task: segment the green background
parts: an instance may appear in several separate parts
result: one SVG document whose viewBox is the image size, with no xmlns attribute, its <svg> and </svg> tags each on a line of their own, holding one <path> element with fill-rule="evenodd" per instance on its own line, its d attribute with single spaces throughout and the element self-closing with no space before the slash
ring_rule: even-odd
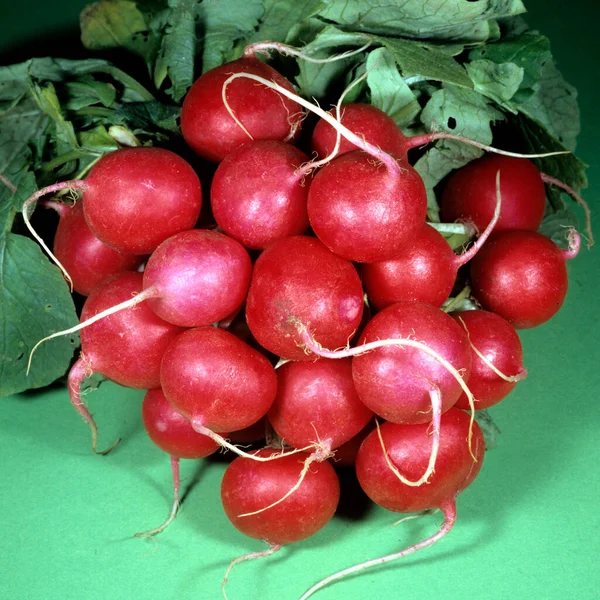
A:
<svg viewBox="0 0 600 600">
<path fill-rule="evenodd" d="M 153 542 L 131 538 L 134 532 L 160 524 L 170 507 L 170 471 L 168 459 L 149 442 L 142 428 L 139 408 L 143 394 L 107 383 L 87 398 L 100 426 L 101 446 L 121 435 L 123 442 L 106 458 L 90 454 L 88 430 L 71 408 L 65 388 L 57 385 L 47 391 L 0 399 L 0 506 L 2 541 L 0 547 L 0 599 L 220 599 L 220 582 L 230 560 L 240 554 L 263 549 L 262 543 L 246 538 L 231 527 L 220 506 L 219 487 L 225 460 L 183 461 L 184 489 L 193 484 L 175 523 Z M 600 373 L 598 345 L 599 251 L 597 245 L 569 264 L 570 290 L 564 308 L 548 325 L 521 334 L 529 376 L 506 401 L 491 411 L 502 431 L 497 448 L 487 453 L 478 481 L 458 499 L 458 522 L 453 532 L 438 545 L 392 565 L 375 569 L 328 587 L 316 595 L 320 600 L 377 598 L 386 599 L 590 600 L 600 598 L 599 478 Z M 318 534 L 265 560 L 239 565 L 231 576 L 227 591 L 231 600 L 295 599 L 320 578 L 349 565 L 399 549 L 433 533 L 441 520 L 438 514 L 389 528 L 397 515 L 364 504 L 356 490 L 346 486 L 341 514 Z M 597 114 L 599 48 L 597 26 L 600 9 L 591 8 L 593 3 L 527 0 L 530 24 L 550 37 L 555 58 L 568 81 L 579 89 L 583 128 L 577 153 L 590 165 L 586 199 L 598 215 L 600 129 Z M 4 61 L 41 54 L 81 56 L 74 33 L 82 0 L 34 1 L 3 6 L 0 33 Z"/>
</svg>

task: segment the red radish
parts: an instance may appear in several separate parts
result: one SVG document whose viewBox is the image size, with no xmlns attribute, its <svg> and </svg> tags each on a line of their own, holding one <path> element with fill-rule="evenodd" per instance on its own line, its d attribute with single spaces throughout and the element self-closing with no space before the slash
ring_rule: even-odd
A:
<svg viewBox="0 0 600 600">
<path fill-rule="evenodd" d="M 92 433 L 92 447 L 96 453 L 97 426 L 81 399 L 80 386 L 86 378 L 95 371 L 124 386 L 141 389 L 157 388 L 160 384 L 160 365 L 163 354 L 169 344 L 182 329 L 161 319 L 147 306 L 142 304 L 109 316 L 81 330 L 81 356 L 71 369 L 68 380 L 69 391 L 72 404 L 89 425 Z M 88 298 L 82 310 L 81 319 L 86 320 L 107 308 L 142 291 L 142 273 L 125 272 L 111 278 L 94 291 Z"/>
<path fill-rule="evenodd" d="M 96 236 L 108 245 L 117 249 L 135 254 L 149 254 L 162 242 L 175 234 L 194 227 L 200 213 L 202 199 L 200 181 L 191 166 L 175 153 L 160 148 L 141 147 L 121 149 L 107 154 L 94 165 L 85 181 L 86 188 L 83 194 L 83 204 L 86 221 Z"/>
<path fill-rule="evenodd" d="M 142 404 L 142 418 L 145 429 L 152 442 L 163 451 L 170 455 L 178 458 L 193 459 L 203 458 L 212 454 L 220 448 L 212 439 L 195 431 L 188 420 L 168 401 L 161 388 L 157 388 L 147 391 Z"/>
<path fill-rule="evenodd" d="M 346 259 L 361 262 L 373 262 L 392 259 L 405 247 L 415 239 L 424 224 L 427 208 L 427 200 L 425 186 L 419 174 L 408 164 L 399 167 L 392 158 L 393 166 L 376 164 L 371 155 L 359 150 L 346 153 L 334 159 L 316 174 L 309 190 L 308 199 L 308 212 L 310 223 L 317 236 L 330 250 Z"/>
<path fill-rule="evenodd" d="M 500 213 L 501 203 L 498 196 L 495 211 L 485 230 L 474 245 L 466 252 L 460 255 L 455 255 L 443 236 L 432 227 L 425 224 L 413 242 L 393 259 L 386 261 L 362 265 L 361 273 L 369 301 L 375 309 L 380 310 L 396 302 L 406 300 L 416 300 L 440 307 L 448 297 L 454 285 L 458 269 L 474 257 L 486 241 L 496 225 Z"/>
<path fill-rule="evenodd" d="M 303 115 L 295 103 L 264 87 L 247 80 L 237 81 L 226 89 L 226 98 L 231 110 L 239 122 L 234 119 L 223 101 L 223 84 L 232 73 L 248 73 L 274 81 L 289 91 L 293 91 L 291 84 L 273 68 L 255 58 L 250 57 L 240 59 L 217 67 L 204 74 L 192 85 L 183 102 L 181 116 L 181 131 L 189 146 L 199 155 L 212 161 L 219 162 L 241 145 L 252 140 L 269 140 L 290 141 L 299 131 Z"/>
<path fill-rule="evenodd" d="M 498 232 L 508 230 L 538 230 L 544 215 L 546 199 L 545 189 L 540 172 L 532 162 L 526 159 L 499 155 L 487 155 L 471 162 L 454 173 L 447 182 L 442 196 L 441 215 L 443 220 L 449 222 L 460 220 L 472 223 L 479 231 L 483 231 L 492 218 L 496 204 L 496 174 L 500 169 L 502 173 L 501 185 L 502 207 L 499 219 L 495 229 Z"/>
<path fill-rule="evenodd" d="M 174 236 L 159 246 L 149 259 L 144 272 L 144 290 L 154 311 L 167 321 L 184 326 L 201 326 L 210 324 L 225 318 L 241 306 L 244 301 L 249 286 L 252 268 L 248 253 L 238 242 L 216 231 L 202 230 L 190 230 Z"/>
<path fill-rule="evenodd" d="M 247 323 L 254 337 L 264 348 L 285 359 L 298 360 L 310 360 L 314 359 L 298 346 L 300 339 L 293 321 L 301 321 L 317 331 L 321 342 L 329 347 L 345 346 L 360 324 L 363 308 L 363 291 L 357 272 L 351 263 L 333 254 L 318 239 L 302 236 L 283 238 L 269 246 L 256 261 L 247 300 L 246 311 Z"/>
<path fill-rule="evenodd" d="M 263 355 L 223 329 L 212 327 L 203 327 L 186 331 L 175 338 L 165 351 L 161 367 L 161 385 L 165 395 L 178 411 L 190 421 L 195 430 L 208 435 L 207 430 L 213 432 L 236 431 L 252 425 L 267 413 L 275 397 L 277 386 L 276 374 L 272 366 Z"/>
<path fill-rule="evenodd" d="M 226 515 L 235 527 L 247 536 L 266 542 L 270 546 L 266 551 L 247 554 L 232 561 L 225 575 L 222 586 L 225 599 L 225 585 L 232 568 L 241 561 L 268 556 L 280 550 L 283 545 L 300 541 L 314 535 L 328 523 L 336 511 L 340 495 L 340 483 L 334 470 L 328 462 L 317 463 L 313 465 L 294 494 L 267 511 L 262 511 L 263 507 L 277 501 L 297 482 L 308 455 L 301 454 L 297 456 L 287 456 L 273 461 L 261 462 L 240 457 L 234 460 L 225 471 L 221 486 L 221 498 Z M 266 448 L 256 453 L 257 457 L 267 460 L 276 455 L 276 450 Z"/>
<path fill-rule="evenodd" d="M 388 421 L 413 424 L 430 422 L 432 418 L 430 393 L 432 385 L 439 388 L 442 401 L 442 413 L 452 407 L 461 393 L 461 385 L 447 368 L 438 361 L 417 349 L 390 346 L 378 348 L 371 352 L 354 357 L 352 368 L 354 383 L 362 402 L 377 414 Z M 471 368 L 471 352 L 468 339 L 462 327 L 440 309 L 421 302 L 399 302 L 388 307 L 376 315 L 367 325 L 356 348 L 376 340 L 411 338 L 425 344 L 449 362 L 468 381 Z"/>
<path fill-rule="evenodd" d="M 209 438 L 194 431 L 190 424 L 169 402 L 160 388 L 147 391 L 142 404 L 142 420 L 147 433 L 153 443 L 166 453 L 170 455 L 173 480 L 173 502 L 170 515 L 163 524 L 147 532 L 136 534 L 136 537 L 151 537 L 163 531 L 175 518 L 180 502 L 180 487 L 179 466 L 180 458 L 197 459 L 211 455 L 219 449 L 219 445 Z"/>
<path fill-rule="evenodd" d="M 310 161 L 303 152 L 288 144 L 276 141 L 257 141 L 246 143 L 228 155 L 216 170 L 211 187 L 211 204 L 216 222 L 225 233 L 243 244 L 247 248 L 262 249 L 270 243 L 286 236 L 301 234 L 308 228 L 307 203 L 308 184 L 303 183 L 305 172 L 300 169 L 301 164 Z"/>
<path fill-rule="evenodd" d="M 351 358 L 339 360 L 323 359 L 312 362 L 289 362 L 277 369 L 278 389 L 276 398 L 268 413 L 268 418 L 277 434 L 289 445 L 296 448 L 302 448 L 314 443 L 322 444 L 329 453 L 359 433 L 372 418 L 372 412 L 361 402 L 353 384 Z"/>
<path fill-rule="evenodd" d="M 102 242 L 92 233 L 85 220 L 82 203 L 79 202 L 71 206 L 54 201 L 47 201 L 43 205 L 58 211 L 60 218 L 54 240 L 53 253 L 71 277 L 74 290 L 80 294 L 87 296 L 100 284 L 109 277 L 122 271 L 135 270 L 142 262 L 142 257 L 113 249 Z"/>
<path fill-rule="evenodd" d="M 570 232 L 570 250 L 561 250 L 549 239 L 538 233 L 530 231 L 506 231 L 493 236 L 471 263 L 471 275 L 473 294 L 481 303 L 484 308 L 501 316 L 517 329 L 531 328 L 546 322 L 556 314 L 562 305 L 566 296 L 568 285 L 566 260 L 576 256 L 579 248 L 580 238 L 576 232 Z"/>
<path fill-rule="evenodd" d="M 448 534 L 455 524 L 456 516 L 456 497 L 474 481 L 482 466 L 485 448 L 483 436 L 478 424 L 474 425 L 472 443 L 473 457 L 466 440 L 470 427 L 469 416 L 457 409 L 451 409 L 441 417 L 440 448 L 437 467 L 428 484 L 418 487 L 410 487 L 397 480 L 389 468 L 388 461 L 408 476 L 415 476 L 423 470 L 429 459 L 430 443 L 427 424 L 414 425 L 384 424 L 379 431 L 373 431 L 362 444 L 356 459 L 356 470 L 360 485 L 371 499 L 384 508 L 397 512 L 413 512 L 440 509 L 444 515 L 444 523 L 436 534 L 401 551 L 345 569 L 326 578 L 307 591 L 300 599 L 305 600 L 322 588 L 332 582 L 374 566 L 385 564 L 432 545 Z"/>
<path fill-rule="evenodd" d="M 360 103 L 348 103 L 341 106 L 341 123 L 354 133 L 362 137 L 367 141 L 400 160 L 406 161 L 406 138 L 393 119 L 384 112 L 372 105 Z M 325 121 L 321 119 L 317 123 L 312 136 L 312 149 L 320 158 L 330 155 L 334 149 L 336 143 L 337 133 L 335 129 Z M 356 145 L 342 138 L 337 155 L 357 149 Z M 330 111 L 335 117 L 334 109 Z"/>
<path fill-rule="evenodd" d="M 469 388 L 475 397 L 477 409 L 485 409 L 496 404 L 508 395 L 519 380 L 524 378 L 527 372 L 523 365 L 523 354 L 520 340 L 514 328 L 503 318 L 491 312 L 480 310 L 458 312 L 452 315 L 467 331 L 472 350 L 472 369 L 468 382 Z M 471 407 L 463 393 L 456 402 L 455 407 L 467 410 Z"/>
</svg>

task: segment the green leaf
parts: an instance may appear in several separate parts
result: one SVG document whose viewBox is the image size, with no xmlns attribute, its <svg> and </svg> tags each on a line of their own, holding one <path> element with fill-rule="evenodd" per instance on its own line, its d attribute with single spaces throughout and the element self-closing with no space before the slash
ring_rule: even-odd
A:
<svg viewBox="0 0 600 600">
<path fill-rule="evenodd" d="M 96 80 L 90 76 L 86 76 L 80 80 L 72 82 L 67 82 L 65 87 L 68 95 L 68 99 L 64 105 L 67 110 L 76 110 L 97 104 L 101 104 L 105 107 L 111 107 L 115 103 L 117 94 L 116 89 L 114 85 Z"/>
<path fill-rule="evenodd" d="M 444 84 L 442 89 L 435 91 L 421 113 L 421 121 L 428 131 L 447 131 L 486 144 L 491 144 L 492 140 L 491 124 L 504 118 L 504 114 L 494 108 L 486 98 L 474 91 Z M 428 198 L 428 218 L 432 221 L 439 221 L 439 209 L 433 188 L 453 170 L 461 167 L 482 155 L 483 151 L 462 142 L 449 140 L 440 140 L 417 161 L 415 167 L 423 179 L 427 190 Z"/>
<path fill-rule="evenodd" d="M 535 93 L 524 102 L 514 105 L 516 109 L 539 123 L 568 150 L 574 151 L 576 144 L 576 139 L 580 131 L 580 114 L 577 102 L 577 92 L 575 88 L 566 82 L 553 61 L 549 60 L 543 67 L 541 78 L 535 87 Z"/>
<path fill-rule="evenodd" d="M 90 130 L 84 131 L 79 134 L 79 138 L 83 147 L 99 154 L 101 154 L 119 149 L 119 144 L 109 135 L 106 129 L 103 125 L 99 125 Z"/>
<path fill-rule="evenodd" d="M 146 130 L 150 131 L 158 129 L 173 133 L 179 133 L 179 127 L 177 121 L 181 110 L 179 106 L 166 105 L 156 102 L 144 102 L 142 103 L 130 103 L 126 105 L 122 105 L 116 109 L 115 116 L 120 118 L 122 122 L 126 122 L 132 129 Z"/>
<path fill-rule="evenodd" d="M 176 101 L 180 101 L 194 81 L 194 63 L 196 36 L 195 29 L 195 11 L 198 0 L 168 0 L 169 11 L 167 19 L 167 25 L 155 66 L 154 77 L 156 86 L 160 88 L 167 75 L 173 85 L 165 91 Z"/>
<path fill-rule="evenodd" d="M 98 50 L 123 47 L 131 49 L 135 47 L 133 40 L 135 34 L 147 31 L 148 27 L 143 15 L 138 9 L 135 2 L 128 0 L 101 0 L 84 7 L 80 15 L 81 41 L 86 48 L 92 50 Z"/>
<path fill-rule="evenodd" d="M 473 88 L 473 84 L 466 71 L 452 56 L 435 47 L 419 41 L 370 35 L 369 38 L 380 43 L 392 52 L 403 76 L 418 76 L 424 79 L 448 83 L 468 88 Z"/>
<path fill-rule="evenodd" d="M 465 65 L 468 73 L 475 86 L 475 90 L 490 98 L 499 104 L 504 106 L 515 94 L 519 88 L 522 82 L 524 74 L 524 69 L 511 62 L 502 63 L 498 64 L 489 60 L 475 60 Z"/>
<path fill-rule="evenodd" d="M 35 179 L 31 170 L 33 161 L 31 147 L 37 139 L 44 146 L 49 119 L 41 110 L 38 104 L 30 97 L 25 97 L 7 110 L 0 110 L 0 173 L 5 177 L 18 189 L 14 194 L 7 186 L 0 184 L 0 232 L 10 229 L 14 216 L 21 208 L 24 202 L 36 189 Z"/>
<path fill-rule="evenodd" d="M 232 59 L 231 54 L 235 44 L 239 39 L 245 38 L 255 31 L 264 12 L 262 0 L 228 0 L 228 2 L 203 2 L 198 6 L 199 24 L 202 31 L 202 72 L 205 72 Z"/>
<path fill-rule="evenodd" d="M 355 65 L 362 61 L 361 55 L 355 55 L 347 58 L 326 63 L 312 63 L 298 58 L 299 72 L 296 81 L 303 96 L 322 98 L 328 95 L 336 84 L 339 85 L 344 73 Z M 344 32 L 332 26 L 327 26 L 319 32 L 314 39 L 303 47 L 303 53 L 319 59 L 328 57 L 332 54 L 338 54 L 349 49 L 362 46 L 367 42 L 366 38 L 362 34 L 348 33 Z"/>
<path fill-rule="evenodd" d="M 543 67 L 551 57 L 549 40 L 545 37 L 531 32 L 526 32 L 521 35 L 508 37 L 499 42 L 474 49 L 470 52 L 468 57 L 470 61 L 476 61 L 484 58 L 498 64 L 511 63 L 523 69 L 523 77 L 520 85 L 520 89 L 532 89 L 541 77 Z"/>
<path fill-rule="evenodd" d="M 548 237 L 561 248 L 566 249 L 569 247 L 568 238 L 569 231 L 573 228 L 578 229 L 578 223 L 577 217 L 571 209 L 563 208 L 555 211 L 553 210 L 548 211 L 543 220 L 538 232 Z"/>
<path fill-rule="evenodd" d="M 320 17 L 347 27 L 363 31 L 382 34 L 401 35 L 420 38 L 442 39 L 457 39 L 464 35 L 467 41 L 469 31 L 474 37 L 474 41 L 479 41 L 482 36 L 482 30 L 472 27 L 479 23 L 485 24 L 488 20 L 501 18 L 525 12 L 525 8 L 521 0 L 488 0 L 484 2 L 474 2 L 467 0 L 430 0 L 426 2 L 422 0 L 406 0 L 399 2 L 392 0 L 327 0 L 325 9 L 320 12 Z"/>
<path fill-rule="evenodd" d="M 394 58 L 390 51 L 385 48 L 379 48 L 369 53 L 367 61 L 367 81 L 371 94 L 371 104 L 388 114 L 396 123 L 400 127 L 407 127 L 412 124 L 422 109 L 413 93 L 400 74 Z"/>
<path fill-rule="evenodd" d="M 13 233 L 0 237 L 0 324 L 2 331 L 0 338 L 0 396 L 14 394 L 28 389 L 46 386 L 64 374 L 78 344 L 78 335 L 67 336 L 49 341 L 41 346 L 34 356 L 29 376 L 25 375 L 30 351 L 39 340 L 52 333 L 76 325 L 78 321 L 68 288 L 58 269 L 49 263 L 35 242 Z"/>
<path fill-rule="evenodd" d="M 263 0 L 264 8 L 264 12 L 256 32 L 249 38 L 248 43 L 252 42 L 268 40 L 278 42 L 288 41 L 287 39 L 290 31 L 295 25 L 304 21 L 317 14 L 324 6 L 323 0 Z"/>
<path fill-rule="evenodd" d="M 475 419 L 480 427 L 481 427 L 484 438 L 486 451 L 497 447 L 497 439 L 501 432 L 501 431 L 492 418 L 487 410 L 484 409 L 475 411 Z"/>
</svg>

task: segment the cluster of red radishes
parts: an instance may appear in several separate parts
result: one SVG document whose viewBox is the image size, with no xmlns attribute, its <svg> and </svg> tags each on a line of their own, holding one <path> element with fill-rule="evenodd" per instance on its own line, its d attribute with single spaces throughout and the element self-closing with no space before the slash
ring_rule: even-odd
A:
<svg viewBox="0 0 600 600">
<path fill-rule="evenodd" d="M 397 513 L 442 509 L 445 523 L 436 535 L 402 552 L 346 570 L 314 586 L 303 598 L 348 572 L 390 560 L 434 543 L 454 525 L 456 496 L 472 482 L 482 466 L 484 443 L 480 427 L 464 409 L 489 407 L 504 398 L 525 373 L 517 329 L 539 325 L 558 312 L 567 291 L 566 259 L 576 255 L 580 238 L 573 232 L 567 252 L 536 232 L 545 211 L 544 179 L 532 162 L 511 156 L 489 155 L 456 172 L 445 187 L 441 213 L 446 221 L 469 221 L 482 235 L 466 253 L 457 256 L 437 229 L 425 223 L 428 199 L 422 179 L 408 162 L 407 151 L 450 133 L 406 138 L 390 117 L 370 105 L 348 104 L 330 114 L 295 96 L 291 84 L 266 64 L 247 54 L 244 58 L 207 72 L 189 90 L 181 115 L 182 132 L 191 149 L 209 161 L 218 162 L 209 196 L 216 226 L 196 228 L 202 203 L 201 184 L 191 165 L 169 150 L 147 147 L 125 148 L 106 155 L 94 165 L 86 179 L 60 183 L 40 191 L 31 200 L 64 188 L 80 189 L 82 200 L 71 207 L 47 201 L 62 213 L 53 250 L 78 292 L 89 296 L 81 314 L 81 356 L 68 375 L 71 402 L 90 425 L 96 450 L 96 425 L 81 399 L 80 386 L 93 371 L 128 387 L 148 389 L 141 412 L 151 440 L 172 457 L 176 496 L 170 521 L 178 508 L 178 458 L 203 458 L 223 446 L 241 455 L 225 471 L 221 491 L 224 510 L 237 529 L 270 545 L 263 555 L 314 534 L 331 519 L 339 502 L 340 487 L 333 465 L 355 463 L 359 482 L 370 499 Z M 447 313 L 442 308 L 455 287 L 458 269 L 469 260 L 472 294 L 484 309 Z M 320 115 L 312 137 L 313 160 L 295 146 L 305 114 L 300 105 Z M 267 448 L 247 453 L 234 445 L 264 440 L 266 426 L 271 432 Z"/>
</svg>

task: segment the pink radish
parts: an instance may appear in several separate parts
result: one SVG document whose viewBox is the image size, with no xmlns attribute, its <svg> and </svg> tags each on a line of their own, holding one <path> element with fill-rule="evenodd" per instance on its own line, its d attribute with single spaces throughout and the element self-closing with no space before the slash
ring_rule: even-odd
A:
<svg viewBox="0 0 600 600">
<path fill-rule="evenodd" d="M 145 430 L 153 443 L 170 456 L 173 480 L 173 502 L 170 514 L 166 521 L 158 527 L 143 533 L 136 534 L 136 537 L 151 537 L 160 533 L 174 520 L 180 503 L 180 487 L 179 464 L 181 458 L 194 459 L 203 458 L 212 454 L 219 449 L 219 445 L 209 438 L 194 431 L 189 422 L 169 403 L 161 389 L 157 388 L 147 392 L 142 403 L 142 418 Z"/>
<path fill-rule="evenodd" d="M 485 409 L 498 403 L 510 393 L 518 381 L 526 377 L 527 372 L 523 365 L 523 353 L 520 340 L 514 328 L 501 317 L 491 312 L 480 310 L 458 312 L 452 315 L 463 327 L 467 333 L 472 350 L 472 368 L 468 383 L 469 388 L 475 397 L 477 409 Z M 455 407 L 468 410 L 470 405 L 463 393 L 456 402 Z"/>
<path fill-rule="evenodd" d="M 219 162 L 241 145 L 252 140 L 268 140 L 291 141 L 298 134 L 303 116 L 295 103 L 264 87 L 247 80 L 237 81 L 226 91 L 226 99 L 242 127 L 232 118 L 223 101 L 223 84 L 233 73 L 248 73 L 274 81 L 289 91 L 293 91 L 291 84 L 272 68 L 254 57 L 239 59 L 212 69 L 200 77 L 190 89 L 183 102 L 181 117 L 181 129 L 186 142 L 197 154 L 212 161 Z"/>
<path fill-rule="evenodd" d="M 246 143 L 228 155 L 216 170 L 211 187 L 211 204 L 216 222 L 225 233 L 243 244 L 247 248 L 262 249 L 270 243 L 286 236 L 301 234 L 308 228 L 308 219 L 306 206 L 308 187 L 303 181 L 306 172 L 299 167 L 310 159 L 302 152 L 287 143 L 275 141 L 256 141 Z"/>
<path fill-rule="evenodd" d="M 570 250 L 561 250 L 549 239 L 538 233 L 530 231 L 506 231 L 493 236 L 471 263 L 471 277 L 474 296 L 479 300 L 484 308 L 501 316 L 517 329 L 524 329 L 537 326 L 547 321 L 555 315 L 562 305 L 566 296 L 568 285 L 566 260 L 577 256 L 581 239 L 575 230 L 570 233 Z"/>
<path fill-rule="evenodd" d="M 416 348 L 382 347 L 354 358 L 352 368 L 354 382 L 362 402 L 382 418 L 397 423 L 426 423 L 432 420 L 430 394 L 432 385 L 439 388 L 442 404 L 441 408 L 442 414 L 455 404 L 462 390 L 458 380 L 441 364 Z M 378 340 L 410 338 L 425 344 L 449 362 L 468 381 L 471 368 L 471 352 L 467 337 L 462 327 L 440 309 L 421 302 L 399 302 L 388 307 L 376 315 L 365 328 L 357 347 Z"/>
<path fill-rule="evenodd" d="M 482 433 L 478 425 L 474 425 L 471 451 L 467 442 L 470 425 L 468 415 L 457 409 L 451 409 L 442 416 L 440 431 L 440 449 L 436 469 L 428 484 L 418 487 L 410 487 L 397 480 L 389 468 L 389 462 L 408 476 L 415 476 L 423 470 L 429 459 L 430 443 L 427 424 L 405 425 L 386 423 L 367 437 L 361 446 L 356 459 L 356 471 L 361 487 L 372 500 L 384 508 L 397 512 L 413 512 L 440 509 L 444 515 L 444 522 L 439 531 L 430 537 L 401 551 L 345 569 L 322 580 L 307 591 L 300 599 L 305 600 L 330 583 L 372 567 L 389 563 L 434 544 L 450 532 L 456 522 L 456 497 L 474 481 L 482 466 L 485 446 Z"/>
<path fill-rule="evenodd" d="M 71 206 L 55 201 L 48 201 L 43 203 L 47 208 L 52 208 L 58 212 L 60 217 L 54 240 L 53 253 L 69 274 L 72 280 L 74 290 L 80 294 L 87 296 L 100 284 L 109 277 L 122 271 L 135 270 L 142 262 L 142 257 L 113 249 L 102 242 L 92 233 L 85 220 L 82 203 L 77 203 Z"/>
<path fill-rule="evenodd" d="M 357 272 L 351 263 L 333 254 L 318 239 L 302 236 L 283 238 L 274 243 L 263 252 L 256 262 L 247 299 L 246 311 L 247 323 L 254 337 L 266 349 L 283 358 L 295 360 L 312 360 L 299 346 L 300 339 L 292 319 L 308 324 L 318 332 L 319 338 L 328 347 L 338 347 L 346 344 L 360 324 L 363 308 L 363 291 Z"/>
<path fill-rule="evenodd" d="M 81 356 L 71 369 L 68 380 L 69 391 L 72 404 L 90 427 L 92 435 L 92 448 L 96 453 L 97 426 L 81 399 L 80 388 L 86 377 L 96 372 L 124 386 L 141 389 L 157 388 L 160 384 L 160 362 L 168 345 L 182 329 L 161 319 L 147 305 L 140 305 L 110 316 L 81 330 Z M 125 272 L 111 278 L 91 293 L 83 307 L 81 319 L 85 321 L 106 308 L 122 301 L 141 291 L 142 287 L 142 273 Z"/>
</svg>

